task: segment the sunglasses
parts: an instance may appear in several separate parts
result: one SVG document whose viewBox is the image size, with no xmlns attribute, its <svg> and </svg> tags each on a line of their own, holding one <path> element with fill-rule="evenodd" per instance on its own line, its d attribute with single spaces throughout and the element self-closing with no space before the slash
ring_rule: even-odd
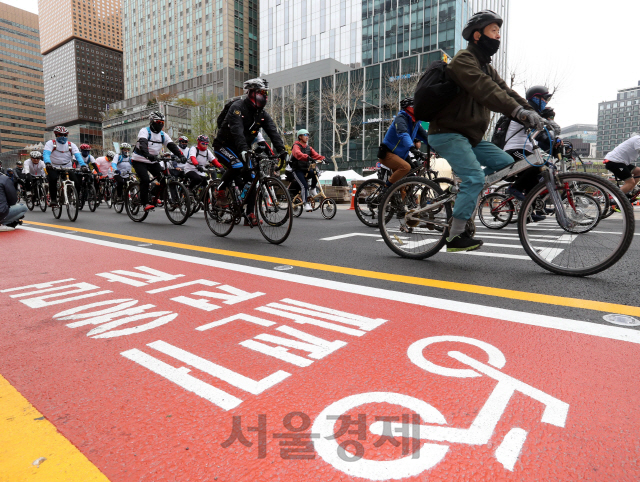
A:
<svg viewBox="0 0 640 482">
<path fill-rule="evenodd" d="M 209 142 L 205 142 L 201 141 L 199 143 L 203 145 L 209 145 Z"/>
<path fill-rule="evenodd" d="M 268 96 L 268 91 L 263 89 L 261 90 L 256 91 L 257 94 L 261 94 L 266 97 Z"/>
</svg>

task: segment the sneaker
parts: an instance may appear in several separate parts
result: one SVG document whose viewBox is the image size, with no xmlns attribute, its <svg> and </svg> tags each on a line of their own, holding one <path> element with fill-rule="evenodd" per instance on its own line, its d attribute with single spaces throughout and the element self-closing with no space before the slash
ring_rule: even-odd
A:
<svg viewBox="0 0 640 482">
<path fill-rule="evenodd" d="M 305 211 L 310 212 L 312 212 L 313 209 L 312 208 L 309 202 L 308 202 L 304 204 L 304 207 Z"/>
<path fill-rule="evenodd" d="M 538 222 L 542 221 L 546 219 L 546 216 L 543 215 L 533 214 L 526 220 L 526 224 L 528 224 L 531 222 Z"/>
<path fill-rule="evenodd" d="M 258 226 L 258 224 L 263 224 L 263 222 L 258 220 L 254 213 L 252 213 L 247 215 L 247 219 L 245 219 L 244 226 Z"/>
<path fill-rule="evenodd" d="M 514 197 L 520 201 L 524 201 L 526 197 L 524 193 L 510 186 L 506 191 L 508 194 Z"/>
<path fill-rule="evenodd" d="M 216 202 L 216 206 L 220 208 L 224 208 L 228 207 L 229 202 L 226 194 L 226 190 L 216 190 L 215 194 Z"/>
<path fill-rule="evenodd" d="M 475 250 L 479 248 L 483 245 L 483 241 L 473 238 L 466 232 L 451 238 L 446 239 L 447 252 L 458 252 Z"/>
<path fill-rule="evenodd" d="M 0 225 L 0 232 L 5 232 L 14 231 L 15 229 L 15 227 L 8 226 L 2 225 Z"/>
<path fill-rule="evenodd" d="M 145 206 L 144 211 L 147 212 L 151 211 L 151 210 L 155 209 L 156 206 L 153 204 L 149 204 Z"/>
<path fill-rule="evenodd" d="M 51 201 L 50 203 L 50 207 L 53 209 L 54 208 L 58 208 L 58 206 L 57 202 Z"/>
</svg>

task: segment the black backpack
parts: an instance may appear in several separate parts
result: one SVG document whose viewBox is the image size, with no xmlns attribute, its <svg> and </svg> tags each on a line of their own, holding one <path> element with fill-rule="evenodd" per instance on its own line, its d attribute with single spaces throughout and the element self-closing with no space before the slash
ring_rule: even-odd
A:
<svg viewBox="0 0 640 482">
<path fill-rule="evenodd" d="M 510 124 L 511 120 L 509 117 L 502 115 L 498 120 L 494 129 L 493 134 L 491 138 L 491 142 L 501 149 L 504 149 L 507 141 L 506 137 Z"/>
<path fill-rule="evenodd" d="M 225 105 L 220 113 L 217 118 L 217 125 L 218 129 L 222 128 L 222 126 L 231 106 L 234 102 L 238 100 L 239 99 L 235 98 L 230 100 L 225 104 Z"/>
<path fill-rule="evenodd" d="M 455 96 L 459 93 L 460 89 L 449 77 L 446 71 L 447 63 L 442 60 L 438 60 L 431 63 L 419 80 L 414 93 L 414 111 L 416 119 L 428 122 L 432 121 L 436 115 L 452 101 Z"/>
<path fill-rule="evenodd" d="M 344 187 L 348 185 L 347 181 L 345 177 L 340 175 L 337 175 L 333 177 L 332 182 L 332 186 Z"/>
</svg>

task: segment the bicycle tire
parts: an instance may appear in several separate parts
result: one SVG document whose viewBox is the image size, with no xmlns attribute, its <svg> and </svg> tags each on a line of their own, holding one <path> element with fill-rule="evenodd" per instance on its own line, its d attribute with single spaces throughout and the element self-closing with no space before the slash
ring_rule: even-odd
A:
<svg viewBox="0 0 640 482">
<path fill-rule="evenodd" d="M 402 179 L 388 188 L 383 199 L 380 204 L 383 208 L 378 211 L 380 232 L 386 245 L 395 253 L 401 257 L 413 259 L 425 259 L 439 252 L 446 242 L 446 234 L 448 230 L 443 226 L 452 216 L 451 202 L 443 204 L 444 211 L 439 210 L 437 218 L 428 211 L 417 214 L 417 218 L 411 216 L 411 212 L 420 209 L 444 194 L 438 184 L 426 178 L 414 177 Z M 386 221 L 388 215 L 387 206 L 393 202 L 395 206 L 389 210 L 393 213 L 390 220 Z M 398 229 L 393 222 L 395 219 L 400 219 Z M 415 199 L 419 199 L 419 204 L 415 206 Z M 407 243 L 403 238 L 412 240 Z M 406 209 L 406 204 L 410 204 L 410 208 Z M 409 234 L 413 238 L 406 238 Z"/>
<path fill-rule="evenodd" d="M 181 181 L 168 181 L 164 191 L 163 202 L 166 215 L 171 222 L 176 225 L 181 225 L 185 223 L 189 217 L 191 212 L 191 194 L 188 188 Z M 169 199 L 175 195 L 170 192 L 174 188 L 177 199 Z"/>
<path fill-rule="evenodd" d="M 562 227 L 556 213 L 557 225 L 547 223 L 543 230 L 537 225 L 533 234 L 528 233 L 525 214 L 521 215 L 518 224 L 518 232 L 522 245 L 526 252 L 536 264 L 553 273 L 575 277 L 588 276 L 602 271 L 614 265 L 627 251 L 633 239 L 635 228 L 633 209 L 627 198 L 617 186 L 592 174 L 580 173 L 560 173 L 559 178 L 565 187 L 576 189 L 577 195 L 585 195 L 574 186 L 578 184 L 588 184 L 614 198 L 621 209 L 620 217 L 609 221 L 604 230 L 595 232 L 592 227 L 580 232 Z M 529 213 L 535 200 L 546 188 L 543 182 L 530 191 L 523 203 L 522 212 Z M 532 247 L 532 242 L 539 243 L 541 235 L 545 240 L 545 246 L 541 248 Z M 579 264 L 579 266 L 568 266 L 569 262 Z M 602 222 L 599 215 L 597 222 Z M 605 248 L 611 247 L 611 251 Z"/>
<path fill-rule="evenodd" d="M 372 179 L 364 182 L 357 188 L 354 201 L 354 209 L 359 220 L 365 225 L 369 227 L 378 227 L 378 213 L 379 199 L 381 192 L 384 188 L 385 184 L 382 180 L 376 179 Z"/>
<path fill-rule="evenodd" d="M 137 222 L 143 222 L 148 215 L 148 211 L 145 211 L 140 202 L 140 186 L 138 181 L 130 184 L 126 190 L 124 202 L 127 214 L 132 221 Z"/>
<path fill-rule="evenodd" d="M 57 200 L 58 204 L 56 208 L 52 207 L 52 215 L 53 213 L 55 219 L 59 219 L 61 218 L 62 210 L 62 205 L 63 194 L 61 188 L 58 193 Z"/>
<path fill-rule="evenodd" d="M 90 212 L 95 212 L 98 206 L 97 198 L 97 194 L 94 186 L 90 185 L 87 189 L 86 191 L 87 197 L 87 202 Z"/>
<path fill-rule="evenodd" d="M 337 204 L 334 199 L 329 198 L 325 198 L 320 205 L 321 213 L 325 219 L 330 220 L 334 218 L 337 212 Z"/>
<path fill-rule="evenodd" d="M 293 198 L 292 202 L 292 206 L 293 216 L 296 217 L 300 217 L 303 211 L 303 207 L 301 198 L 298 194 Z"/>
<path fill-rule="evenodd" d="M 513 217 L 515 207 L 508 197 L 504 195 L 495 193 L 491 193 L 482 197 L 479 204 L 478 215 L 482 224 L 489 229 L 498 230 L 503 228 L 508 225 Z"/>
<path fill-rule="evenodd" d="M 232 231 L 235 225 L 235 217 L 230 209 L 231 208 L 221 208 L 216 206 L 216 200 L 215 196 L 216 188 L 210 185 L 205 193 L 204 210 L 205 221 L 208 227 L 213 234 L 219 237 L 225 237 Z"/>
<path fill-rule="evenodd" d="M 46 212 L 47 208 L 49 204 L 49 200 L 48 189 L 45 188 L 43 184 L 39 184 L 37 188 L 38 189 L 39 205 L 42 212 Z"/>
<path fill-rule="evenodd" d="M 34 211 L 32 210 L 36 207 L 35 206 L 34 194 L 33 193 L 30 195 L 25 195 L 26 199 L 25 198 L 25 203 L 29 211 Z"/>
<path fill-rule="evenodd" d="M 110 184 L 106 181 L 104 181 L 103 188 L 103 196 L 105 203 L 108 208 L 111 208 L 112 204 L 111 191 Z"/>
<path fill-rule="evenodd" d="M 76 222 L 80 208 L 79 207 L 79 200 L 77 192 L 73 185 L 66 185 L 67 194 L 67 198 L 66 209 L 68 217 L 71 222 Z"/>
<path fill-rule="evenodd" d="M 272 177 L 265 177 L 260 180 L 260 184 L 256 197 L 256 209 L 259 221 L 258 226 L 260 231 L 265 239 L 273 244 L 280 244 L 286 240 L 291 232 L 293 217 L 291 199 L 288 190 L 279 179 Z"/>
</svg>

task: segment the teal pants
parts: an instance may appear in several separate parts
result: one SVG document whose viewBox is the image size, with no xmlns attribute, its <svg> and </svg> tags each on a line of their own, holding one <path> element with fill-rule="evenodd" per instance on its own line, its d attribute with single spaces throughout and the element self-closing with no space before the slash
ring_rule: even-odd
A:
<svg viewBox="0 0 640 482">
<path fill-rule="evenodd" d="M 508 166 L 515 161 L 511 156 L 490 142 L 482 141 L 476 146 L 472 147 L 468 139 L 464 135 L 453 133 L 429 134 L 429 144 L 440 156 L 447 160 L 454 172 L 461 180 L 460 189 L 456 199 L 452 217 L 462 220 L 470 219 L 476 206 L 477 199 L 483 188 L 485 177 Z"/>
</svg>

